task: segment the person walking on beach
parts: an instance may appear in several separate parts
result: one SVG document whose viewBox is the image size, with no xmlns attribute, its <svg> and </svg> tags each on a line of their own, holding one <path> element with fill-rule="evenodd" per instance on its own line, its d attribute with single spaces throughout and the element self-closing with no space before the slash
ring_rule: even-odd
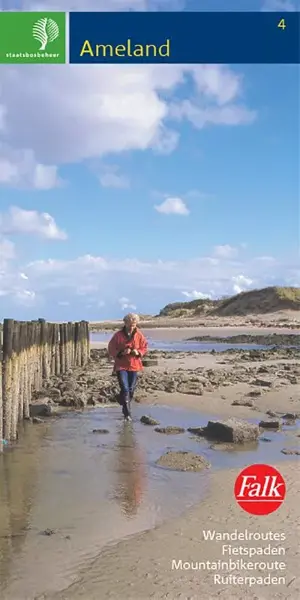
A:
<svg viewBox="0 0 300 600">
<path fill-rule="evenodd" d="M 124 317 L 124 327 L 113 335 L 108 345 L 108 352 L 110 357 L 114 359 L 114 371 L 117 375 L 120 388 L 120 395 L 122 410 L 125 420 L 131 421 L 131 414 L 130 403 L 133 398 L 134 393 L 137 382 L 137 373 L 143 369 L 142 358 L 146 353 L 148 349 L 147 340 L 138 328 L 139 318 L 136 314 L 130 313 Z"/>
</svg>

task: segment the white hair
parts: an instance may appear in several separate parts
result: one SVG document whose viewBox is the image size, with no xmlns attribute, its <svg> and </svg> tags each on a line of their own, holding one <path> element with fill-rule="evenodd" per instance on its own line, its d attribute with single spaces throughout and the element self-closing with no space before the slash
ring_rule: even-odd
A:
<svg viewBox="0 0 300 600">
<path fill-rule="evenodd" d="M 124 323 L 128 322 L 129 321 L 136 321 L 134 322 L 138 323 L 140 319 L 139 320 L 139 315 L 134 313 L 127 313 L 129 314 L 125 315 L 123 319 Z"/>
</svg>

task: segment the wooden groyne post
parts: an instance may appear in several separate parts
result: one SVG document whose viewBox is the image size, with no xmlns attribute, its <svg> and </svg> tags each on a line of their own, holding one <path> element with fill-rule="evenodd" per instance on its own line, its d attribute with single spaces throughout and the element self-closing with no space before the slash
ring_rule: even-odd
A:
<svg viewBox="0 0 300 600">
<path fill-rule="evenodd" d="M 18 426 L 19 422 L 30 417 L 30 405 L 32 393 L 41 389 L 44 382 L 54 376 L 63 375 L 75 367 L 84 366 L 88 363 L 90 354 L 89 325 L 87 321 L 62 323 L 48 323 L 43 318 L 36 321 L 22 322 L 11 319 L 4 319 L 3 326 L 3 333 L 2 352 L 0 358 L 0 453 L 3 449 L 3 443 L 16 440 L 18 436 Z"/>
</svg>

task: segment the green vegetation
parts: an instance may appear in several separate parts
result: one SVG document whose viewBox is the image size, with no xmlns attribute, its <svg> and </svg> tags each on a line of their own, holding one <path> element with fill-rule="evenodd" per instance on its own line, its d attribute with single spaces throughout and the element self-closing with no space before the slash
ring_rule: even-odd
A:
<svg viewBox="0 0 300 600">
<path fill-rule="evenodd" d="M 180 302 L 172 303 L 167 305 L 160 311 L 159 316 L 167 317 L 170 316 L 189 316 L 191 312 L 195 314 L 204 314 L 208 311 L 213 309 L 220 301 L 211 300 L 207 298 L 208 299 L 197 299 L 187 302 Z"/>
<path fill-rule="evenodd" d="M 253 290 L 241 293 L 231 297 L 216 300 L 204 299 L 198 299 L 188 302 L 179 302 L 166 305 L 159 313 L 158 317 L 170 317 L 174 318 L 183 317 L 194 317 L 202 315 L 213 316 L 243 316 L 249 314 L 264 314 L 277 312 L 285 310 L 291 310 L 295 311 L 300 310 L 300 288 L 292 287 L 270 287 L 257 290 Z"/>
</svg>

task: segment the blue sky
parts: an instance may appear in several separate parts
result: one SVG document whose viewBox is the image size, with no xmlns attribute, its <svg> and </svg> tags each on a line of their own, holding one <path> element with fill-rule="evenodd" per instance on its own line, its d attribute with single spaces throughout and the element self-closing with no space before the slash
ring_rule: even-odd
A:
<svg viewBox="0 0 300 600">
<path fill-rule="evenodd" d="M 204 296 L 217 297 L 267 285 L 299 285 L 299 68 L 291 65 L 201 65 L 187 68 L 182 65 L 146 66 L 63 66 L 49 67 L 1 66 L 0 119 L 0 317 L 63 319 L 85 318 L 91 320 L 120 317 L 128 310 L 154 314 L 166 303 Z M 177 3 L 171 0 L 111 0 L 110 10 L 146 9 L 225 10 L 221 1 Z M 282 0 L 231 2 L 226 3 L 227 10 L 299 10 L 299 3 Z M 0 3 L 1 9 L 69 8 L 68 3 L 50 2 Z M 104 10 L 107 3 L 91 1 L 85 3 L 84 10 Z M 74 7 L 83 10 L 83 3 L 78 1 Z"/>
</svg>

